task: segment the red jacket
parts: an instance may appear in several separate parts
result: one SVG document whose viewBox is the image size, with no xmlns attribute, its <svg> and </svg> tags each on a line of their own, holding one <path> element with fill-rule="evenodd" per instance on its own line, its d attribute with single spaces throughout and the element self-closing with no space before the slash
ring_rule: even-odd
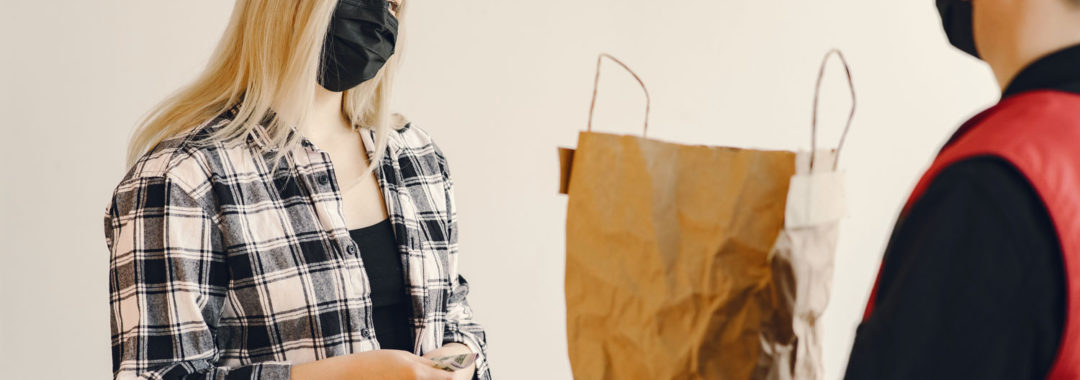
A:
<svg viewBox="0 0 1080 380">
<path fill-rule="evenodd" d="M 1057 91 L 1034 91 L 1011 97 L 972 119 L 959 131 L 953 141 L 942 152 L 920 181 L 907 203 L 905 212 L 920 198 L 930 184 L 941 171 L 954 163 L 978 156 L 997 156 L 1014 165 L 1030 182 L 1043 201 L 1053 221 L 1062 249 L 1066 275 L 1067 299 L 1065 327 L 1055 362 L 1047 377 L 1052 380 L 1080 379 L 1080 303 L 1077 299 L 1080 294 L 1080 95 Z M 868 318 L 873 311 L 877 288 L 876 283 L 863 319 Z"/>
</svg>

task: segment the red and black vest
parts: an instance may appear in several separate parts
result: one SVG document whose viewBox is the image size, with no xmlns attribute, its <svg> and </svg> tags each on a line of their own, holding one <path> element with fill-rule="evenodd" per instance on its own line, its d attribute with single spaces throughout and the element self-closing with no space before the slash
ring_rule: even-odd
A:
<svg viewBox="0 0 1080 380">
<path fill-rule="evenodd" d="M 1031 184 L 1045 205 L 1054 224 L 1064 257 L 1067 292 L 1065 325 L 1056 358 L 1047 378 L 1051 380 L 1067 380 L 1080 379 L 1080 280 L 1080 94 L 1057 91 L 1033 91 L 1009 97 L 966 123 L 942 151 L 915 188 L 904 209 L 904 215 L 916 203 L 939 173 L 952 164 L 977 156 L 993 156 L 1002 158 L 1017 168 Z M 868 319 L 873 311 L 878 287 L 876 282 L 863 318 Z"/>
</svg>

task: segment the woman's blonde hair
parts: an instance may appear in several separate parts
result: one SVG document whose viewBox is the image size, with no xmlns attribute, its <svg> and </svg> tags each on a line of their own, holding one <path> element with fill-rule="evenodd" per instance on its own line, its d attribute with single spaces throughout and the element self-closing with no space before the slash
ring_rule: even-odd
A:
<svg viewBox="0 0 1080 380">
<path fill-rule="evenodd" d="M 229 24 L 204 71 L 191 83 L 183 87 L 152 109 L 139 124 L 132 136 L 127 155 L 127 166 L 131 166 L 142 156 L 162 141 L 208 121 L 237 105 L 236 117 L 221 127 L 217 128 L 200 143 L 209 145 L 248 135 L 260 123 L 265 122 L 267 144 L 279 150 L 271 157 L 275 170 L 282 157 L 300 143 L 301 136 L 290 133 L 290 126 L 296 126 L 301 135 L 306 128 L 303 124 L 314 98 L 322 50 L 332 16 L 339 0 L 313 0 L 291 1 L 269 0 L 237 0 Z M 344 92 L 342 110 L 354 127 L 368 127 L 376 130 L 374 163 L 380 160 L 386 148 L 388 136 L 392 129 L 389 108 L 393 79 L 402 50 L 400 32 L 396 51 L 376 77 Z M 404 1 L 396 15 L 403 26 Z M 369 165 L 369 173 L 376 165 Z"/>
</svg>

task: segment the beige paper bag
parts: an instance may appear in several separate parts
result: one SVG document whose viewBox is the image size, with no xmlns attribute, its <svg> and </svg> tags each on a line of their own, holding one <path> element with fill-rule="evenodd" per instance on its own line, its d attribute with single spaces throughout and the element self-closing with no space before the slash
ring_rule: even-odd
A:
<svg viewBox="0 0 1080 380">
<path fill-rule="evenodd" d="M 566 279 L 567 323 L 570 358 L 575 379 L 791 379 L 802 373 L 816 373 L 821 360 L 815 325 L 795 321 L 805 316 L 816 317 L 798 304 L 810 293 L 828 298 L 828 290 L 815 275 L 827 275 L 831 281 L 832 256 L 835 245 L 835 224 L 843 209 L 816 206 L 824 185 L 840 183 L 817 175 L 835 172 L 835 165 L 819 165 L 817 170 L 811 169 L 809 154 L 797 157 L 793 152 L 685 145 L 589 131 L 580 133 L 577 151 L 560 150 L 564 175 L 559 188 L 568 193 Z M 812 161 L 835 163 L 835 154 L 825 150 Z M 806 265 L 805 251 L 828 270 Z M 800 354 L 818 362 L 806 365 Z M 794 212 L 797 223 L 784 223 Z M 797 201 L 799 207 L 788 207 L 789 198 Z M 802 336 L 811 339 L 800 346 Z"/>
</svg>

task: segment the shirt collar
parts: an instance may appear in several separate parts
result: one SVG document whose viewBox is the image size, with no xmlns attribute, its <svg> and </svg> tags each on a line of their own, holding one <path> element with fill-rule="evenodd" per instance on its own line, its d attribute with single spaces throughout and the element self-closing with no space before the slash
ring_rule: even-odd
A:
<svg viewBox="0 0 1080 380">
<path fill-rule="evenodd" d="M 269 141 L 270 141 L 266 127 L 273 118 L 273 114 L 268 114 L 258 123 L 256 123 L 245 137 L 245 142 L 261 151 L 276 151 L 276 148 L 270 146 Z M 240 107 L 240 102 L 238 102 L 222 113 L 220 117 L 223 120 L 232 120 L 236 117 Z M 294 126 L 290 126 L 289 139 L 298 132 Z M 304 137 L 302 144 L 307 146 L 312 144 Z"/>
<path fill-rule="evenodd" d="M 1016 75 L 1002 93 L 1002 99 L 1025 92 L 1037 90 L 1056 90 L 1080 94 L 1080 44 L 1056 51 L 1041 58 L 1030 64 Z"/>
<path fill-rule="evenodd" d="M 268 115 L 261 122 L 256 124 L 246 136 L 247 143 L 262 151 L 274 152 L 277 148 L 270 146 L 267 126 L 274 115 Z M 403 133 L 411 127 L 411 122 L 400 114 L 393 114 L 391 123 L 394 129 L 398 134 Z M 388 140 L 388 147 L 391 154 L 396 157 L 399 148 L 397 142 L 393 133 Z M 239 103 L 224 112 L 223 117 L 231 119 L 235 116 L 239 109 Z M 314 150 L 315 148 L 313 143 L 305 137 L 301 137 L 301 145 L 305 148 Z M 361 127 L 361 132 L 369 135 L 374 140 L 374 132 L 371 128 Z M 295 126 L 289 126 L 290 129 L 288 138 L 291 138 L 299 132 Z"/>
<path fill-rule="evenodd" d="M 275 151 L 278 149 L 269 144 L 270 139 L 266 127 L 266 123 L 257 123 L 247 136 L 247 142 L 253 146 L 260 150 Z M 313 144 L 305 137 L 301 137 L 301 145 L 307 148 L 313 147 Z M 296 128 L 290 125 L 289 138 L 293 138 L 294 135 L 298 133 Z"/>
</svg>

